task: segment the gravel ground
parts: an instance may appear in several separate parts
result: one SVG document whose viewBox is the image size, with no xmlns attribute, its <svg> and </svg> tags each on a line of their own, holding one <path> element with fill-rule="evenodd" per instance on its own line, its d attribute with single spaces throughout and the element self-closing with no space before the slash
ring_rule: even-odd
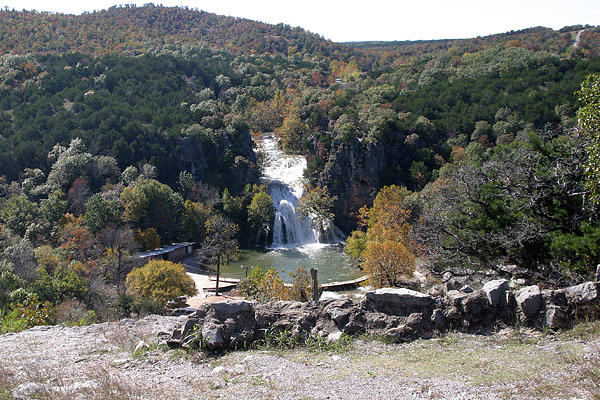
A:
<svg viewBox="0 0 600 400">
<path fill-rule="evenodd" d="M 37 327 L 20 333 L 0 335 L 0 399 L 46 398 L 51 399 L 413 399 L 600 398 L 600 323 L 588 323 L 559 334 L 541 334 L 536 332 L 507 330 L 488 336 L 480 336 L 452 333 L 443 337 L 403 344 L 386 344 L 374 338 L 359 338 L 345 345 L 332 346 L 324 350 L 308 348 L 239 351 L 217 356 L 163 349 L 157 343 L 157 332 L 172 330 L 179 318 L 151 316 L 139 321 L 127 320 L 81 327 Z M 135 350 L 141 340 L 146 344 L 146 348 Z"/>
</svg>

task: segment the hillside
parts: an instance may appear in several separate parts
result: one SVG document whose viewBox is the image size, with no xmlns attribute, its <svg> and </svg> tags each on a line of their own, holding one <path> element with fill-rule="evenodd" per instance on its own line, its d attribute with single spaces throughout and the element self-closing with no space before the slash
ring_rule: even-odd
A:
<svg viewBox="0 0 600 400">
<path fill-rule="evenodd" d="M 121 52 L 134 55 L 159 51 L 179 43 L 204 44 L 229 49 L 234 52 L 249 53 L 291 54 L 295 53 L 328 54 L 340 47 L 300 28 L 293 28 L 284 24 L 270 25 L 240 18 L 227 17 L 193 9 L 147 5 L 143 7 L 125 6 L 79 15 L 70 15 L 41 12 L 0 11 L 0 52 L 17 54 L 34 53 L 58 53 L 79 52 L 94 55 Z"/>
<path fill-rule="evenodd" d="M 562 28 L 558 30 L 542 27 L 537 27 L 473 38 L 405 41 L 388 41 L 348 42 L 344 44 L 351 48 L 355 48 L 366 54 L 383 59 L 399 62 L 406 62 L 412 57 L 419 57 L 429 55 L 434 55 L 448 52 L 454 56 L 481 51 L 491 46 L 520 47 L 533 51 L 541 51 L 562 56 L 593 58 L 599 56 L 600 27 L 577 25 Z M 582 32 L 577 47 L 574 46 L 578 32 Z M 383 63 L 378 67 L 382 68 L 387 64 Z"/>
</svg>

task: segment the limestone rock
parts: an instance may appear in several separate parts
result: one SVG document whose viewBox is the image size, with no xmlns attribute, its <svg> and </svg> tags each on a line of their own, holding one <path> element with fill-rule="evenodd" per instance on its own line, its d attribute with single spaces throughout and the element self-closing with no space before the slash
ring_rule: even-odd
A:
<svg viewBox="0 0 600 400">
<path fill-rule="evenodd" d="M 433 323 L 435 327 L 439 329 L 444 327 L 445 325 L 445 317 L 443 311 L 440 309 L 434 309 L 432 313 L 431 318 L 431 322 Z"/>
<path fill-rule="evenodd" d="M 433 306 L 433 299 L 430 295 L 404 288 L 382 288 L 372 291 L 367 291 L 366 296 L 367 300 L 376 303 L 409 308 L 425 308 Z"/>
<path fill-rule="evenodd" d="M 567 326 L 567 315 L 565 311 L 559 306 L 552 305 L 547 308 L 545 315 L 544 325 L 552 329 L 558 329 L 563 328 Z"/>
<path fill-rule="evenodd" d="M 338 332 L 333 332 L 327 335 L 327 339 L 326 337 L 327 342 L 331 343 L 336 342 L 340 340 L 342 336 L 342 332 L 340 331 L 336 331 Z"/>
<path fill-rule="evenodd" d="M 465 314 L 465 318 L 471 321 L 478 321 L 483 318 L 488 311 L 489 304 L 485 295 L 484 291 L 479 291 L 470 293 L 463 297 L 461 302 L 462 310 Z"/>
<path fill-rule="evenodd" d="M 460 292 L 467 293 L 473 293 L 474 291 L 475 290 L 468 285 L 465 285 L 460 288 Z"/>
<path fill-rule="evenodd" d="M 48 396 L 50 393 L 51 389 L 48 385 L 40 383 L 34 382 L 28 382 L 21 384 L 14 389 L 10 398 L 22 400 L 28 400 L 34 398 L 42 398 Z"/>
<path fill-rule="evenodd" d="M 565 291 L 565 295 L 567 300 L 570 304 L 575 305 L 583 304 L 591 302 L 597 300 L 599 296 L 599 292 L 598 283 L 594 282 L 587 282 L 582 284 L 566 288 Z"/>
<path fill-rule="evenodd" d="M 221 327 L 215 323 L 205 323 L 202 330 L 202 338 L 205 344 L 208 349 L 212 349 L 223 348 L 225 344 L 225 340 L 224 340 Z"/>
<path fill-rule="evenodd" d="M 527 318 L 535 318 L 540 311 L 542 307 L 542 296 L 539 288 L 537 285 L 534 285 L 523 288 L 516 292 L 515 297 L 516 302 L 519 308 Z"/>
<path fill-rule="evenodd" d="M 509 285 L 508 280 L 504 279 L 499 279 L 490 281 L 485 284 L 482 289 L 486 295 L 489 304 L 493 307 L 500 307 L 506 305 L 506 299 L 505 292 L 509 289 Z"/>
</svg>

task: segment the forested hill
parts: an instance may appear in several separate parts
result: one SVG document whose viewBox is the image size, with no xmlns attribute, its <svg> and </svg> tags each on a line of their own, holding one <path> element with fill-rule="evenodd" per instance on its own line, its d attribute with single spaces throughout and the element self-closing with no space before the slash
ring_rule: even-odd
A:
<svg viewBox="0 0 600 400">
<path fill-rule="evenodd" d="M 348 47 L 359 50 L 364 54 L 378 58 L 382 61 L 400 60 L 405 61 L 412 57 L 419 57 L 425 55 L 436 55 L 447 52 L 456 57 L 467 52 L 474 53 L 484 50 L 491 46 L 518 47 L 537 52 L 541 51 L 560 56 L 592 58 L 600 56 L 600 27 L 577 25 L 564 27 L 558 30 L 544 27 L 535 27 L 474 38 L 406 41 L 375 41 L 351 42 L 343 43 Z M 576 39 L 579 32 L 581 32 L 578 42 Z"/>
<path fill-rule="evenodd" d="M 0 11 L 0 53 L 49 53 L 79 52 L 98 55 L 114 52 L 137 54 L 159 50 L 175 43 L 204 43 L 238 52 L 251 53 L 289 54 L 300 53 L 328 54 L 343 47 L 304 30 L 281 24 L 271 25 L 240 18 L 228 17 L 186 8 L 147 5 L 143 7 L 125 6 L 79 15 L 69 15 L 30 11 Z"/>
</svg>

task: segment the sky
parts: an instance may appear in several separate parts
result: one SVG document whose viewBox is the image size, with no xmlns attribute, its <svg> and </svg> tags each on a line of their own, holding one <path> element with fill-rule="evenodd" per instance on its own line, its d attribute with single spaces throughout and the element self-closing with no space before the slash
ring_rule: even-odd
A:
<svg viewBox="0 0 600 400">
<path fill-rule="evenodd" d="M 410 40 L 456 38 L 469 38 L 537 26 L 543 26 L 558 29 L 564 26 L 579 24 L 600 25 L 600 0 L 423 0 L 343 0 L 166 0 L 154 0 L 154 4 L 187 6 L 223 15 L 247 18 L 272 24 L 283 23 L 293 26 L 299 26 L 336 42 L 376 40 Z M 78 14 L 86 11 L 101 10 L 120 3 L 115 0 L 0 0 L 0 5 L 10 8 Z M 130 0 L 126 4 L 142 5 L 151 1 L 134 2 Z"/>
</svg>

